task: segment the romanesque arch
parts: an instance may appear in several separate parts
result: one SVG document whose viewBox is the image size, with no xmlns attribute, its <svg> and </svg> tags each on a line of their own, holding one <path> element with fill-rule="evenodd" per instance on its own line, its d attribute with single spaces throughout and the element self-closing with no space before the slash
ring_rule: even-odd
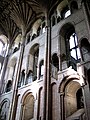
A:
<svg viewBox="0 0 90 120">
<path fill-rule="evenodd" d="M 10 103 L 9 99 L 5 98 L 7 99 L 5 99 L 1 102 L 0 111 L 0 120 L 8 120 L 8 116 Z"/>
<path fill-rule="evenodd" d="M 60 104 L 61 108 L 61 118 L 62 120 L 65 119 L 65 120 L 72 119 L 73 116 L 74 118 L 74 119 L 81 117 L 81 115 L 84 116 L 84 108 L 83 95 L 81 86 L 79 81 L 80 81 L 78 76 L 76 76 L 76 77 L 72 75 L 70 78 L 70 76 L 66 76 L 62 81 L 60 85 L 59 91 L 60 93 L 60 98 L 61 106 Z M 77 114 L 80 113 L 79 115 Z"/>
<path fill-rule="evenodd" d="M 21 107 L 22 114 L 21 112 L 22 116 L 21 114 L 21 120 L 31 120 L 34 116 L 34 97 L 31 92 L 27 91 L 29 92 L 26 92 L 22 98 L 22 102 L 21 100 L 22 104 L 22 109 Z"/>
</svg>

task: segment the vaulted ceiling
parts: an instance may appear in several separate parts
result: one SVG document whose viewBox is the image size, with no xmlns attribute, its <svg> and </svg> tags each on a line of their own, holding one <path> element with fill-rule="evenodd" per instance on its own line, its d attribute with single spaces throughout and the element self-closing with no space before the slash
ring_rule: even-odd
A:
<svg viewBox="0 0 90 120">
<path fill-rule="evenodd" d="M 49 13 L 50 13 L 55 6 L 60 2 L 62 1 L 60 0 L 0 0 L 0 34 L 2 34 L 6 35 L 9 39 L 10 44 L 12 44 L 15 39 L 20 32 L 23 34 L 27 34 L 27 33 L 30 29 L 35 21 L 43 16 L 44 16 L 46 11 Z"/>
</svg>

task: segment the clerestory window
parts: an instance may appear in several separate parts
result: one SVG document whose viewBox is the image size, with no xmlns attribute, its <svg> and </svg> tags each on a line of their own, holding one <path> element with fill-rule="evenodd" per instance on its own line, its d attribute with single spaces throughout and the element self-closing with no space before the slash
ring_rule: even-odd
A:
<svg viewBox="0 0 90 120">
<path fill-rule="evenodd" d="M 77 67 L 76 66 L 77 63 L 80 62 L 80 57 L 81 59 L 80 53 L 80 49 L 79 51 L 78 44 L 77 37 L 75 32 L 74 31 L 71 35 L 69 32 L 69 36 L 68 34 L 66 40 L 67 46 L 66 44 L 67 50 L 67 56 L 68 62 L 68 66 L 72 66 L 74 70 L 75 68 L 75 71 Z"/>
<path fill-rule="evenodd" d="M 81 58 L 80 55 L 80 51 L 78 47 L 77 37 L 75 33 L 73 33 L 70 37 L 69 41 L 70 47 L 70 52 L 71 58 L 72 56 L 75 60 L 79 60 Z"/>
</svg>

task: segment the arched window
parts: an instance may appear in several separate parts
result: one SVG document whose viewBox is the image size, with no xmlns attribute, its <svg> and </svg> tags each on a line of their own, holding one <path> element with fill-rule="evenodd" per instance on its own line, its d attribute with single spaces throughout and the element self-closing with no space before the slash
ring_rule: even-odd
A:
<svg viewBox="0 0 90 120">
<path fill-rule="evenodd" d="M 80 62 L 81 59 L 79 58 L 81 58 L 80 53 L 80 51 L 78 45 L 78 41 L 77 36 L 75 32 L 75 29 L 73 25 L 69 23 L 68 23 L 64 25 L 61 30 L 61 47 L 60 45 L 61 49 L 60 47 L 61 51 L 61 56 L 62 68 L 63 70 L 63 61 L 67 62 L 64 64 L 65 68 L 72 66 L 73 69 L 77 70 L 77 63 Z"/>
<path fill-rule="evenodd" d="M 55 54 L 57 53 L 53 54 L 52 59 L 52 63 L 57 69 L 58 71 L 59 69 L 59 60 L 57 54 Z"/>
<path fill-rule="evenodd" d="M 70 10 L 67 10 L 65 13 L 65 14 L 64 18 L 68 18 L 66 17 L 70 16 L 71 13 Z"/>
<path fill-rule="evenodd" d="M 34 115 L 34 96 L 30 94 L 28 94 L 25 99 L 23 103 L 23 107 L 22 110 L 23 108 L 22 112 L 23 110 L 22 120 L 29 120 L 33 119 Z"/>
<path fill-rule="evenodd" d="M 43 76 L 44 72 L 44 61 L 43 59 L 40 63 L 39 68 L 39 75 L 40 77 Z"/>
<path fill-rule="evenodd" d="M 33 73 L 30 69 L 27 75 L 26 83 L 25 84 L 31 83 L 33 80 Z"/>
<path fill-rule="evenodd" d="M 72 13 L 76 11 L 78 9 L 78 5 L 76 1 L 72 1 L 70 5 L 71 11 Z"/>
<path fill-rule="evenodd" d="M 8 116 L 9 106 L 9 101 L 5 100 L 2 104 L 0 110 L 0 120 L 7 120 Z"/>
<path fill-rule="evenodd" d="M 71 11 L 69 9 L 67 5 L 64 9 L 63 7 L 63 10 L 61 12 L 61 19 L 64 19 L 71 15 Z"/>
<path fill-rule="evenodd" d="M 77 109 L 85 108 L 84 107 L 84 103 L 83 98 L 82 89 L 81 88 L 77 91 L 76 95 L 77 101 Z"/>
<path fill-rule="evenodd" d="M 70 36 L 69 40 L 70 48 L 70 53 L 72 57 L 76 60 L 79 60 L 80 58 L 80 52 L 78 47 L 78 43 L 76 34 L 74 33 Z"/>
<path fill-rule="evenodd" d="M 85 117 L 84 106 L 83 102 L 83 98 L 82 89 L 79 82 L 75 80 L 77 80 L 78 79 L 74 79 L 70 80 L 65 80 L 68 82 L 63 81 L 60 88 L 61 89 L 61 93 L 65 93 L 59 97 L 61 97 L 61 104 L 64 104 L 60 106 L 62 107 L 61 108 L 62 116 L 60 116 L 64 119 L 73 120 L 71 119 L 76 120 L 76 119 L 80 120 L 79 119 L 82 115 L 82 118 Z"/>
<path fill-rule="evenodd" d="M 12 86 L 12 82 L 13 81 L 9 80 L 6 87 L 6 92 L 9 92 L 11 90 Z"/>
<path fill-rule="evenodd" d="M 52 77 L 57 78 L 57 73 L 59 69 L 59 60 L 57 54 L 55 54 L 57 53 L 53 54 L 52 59 L 52 67 L 51 65 L 52 73 L 51 71 Z"/>
<path fill-rule="evenodd" d="M 25 83 L 25 70 L 22 70 L 21 75 L 20 73 L 20 78 L 18 83 L 18 87 L 20 87 L 24 85 Z"/>
<path fill-rule="evenodd" d="M 34 44 L 30 50 L 29 61 L 29 69 L 32 71 L 33 75 L 33 81 L 37 80 L 37 74 L 38 64 L 39 50 L 39 44 L 35 43 L 37 44 Z"/>
<path fill-rule="evenodd" d="M 82 57 L 84 61 L 86 61 L 90 60 L 90 44 L 86 38 L 83 38 L 81 41 L 81 47 Z"/>
<path fill-rule="evenodd" d="M 72 66 L 74 70 L 75 69 L 76 70 L 77 69 L 76 66 L 77 63 L 80 62 L 80 57 L 81 59 L 80 55 L 80 51 L 78 47 L 78 43 L 76 33 L 74 31 L 70 31 L 70 34 L 68 31 L 68 34 L 66 36 L 66 49 L 67 57 L 69 61 L 68 62 L 68 66 Z"/>
<path fill-rule="evenodd" d="M 33 80 L 34 82 L 37 78 L 37 69 L 38 61 L 39 49 L 37 47 L 37 49 L 34 53 L 34 57 L 33 68 L 33 72 L 34 76 Z"/>
</svg>

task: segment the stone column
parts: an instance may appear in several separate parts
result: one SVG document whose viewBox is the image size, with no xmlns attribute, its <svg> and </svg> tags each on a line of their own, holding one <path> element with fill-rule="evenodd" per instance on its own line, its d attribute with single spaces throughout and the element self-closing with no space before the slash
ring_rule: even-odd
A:
<svg viewBox="0 0 90 120">
<path fill-rule="evenodd" d="M 61 66 L 61 56 L 60 58 L 61 55 L 60 51 L 61 53 L 61 36 L 59 34 L 58 43 L 58 54 L 57 54 L 59 61 L 59 71 L 60 71 L 62 67 Z"/>
<path fill-rule="evenodd" d="M 65 112 L 64 108 L 65 110 L 64 105 L 64 92 L 61 92 L 60 95 L 60 102 L 61 114 L 61 120 L 65 120 Z"/>
<path fill-rule="evenodd" d="M 23 111 L 24 107 L 22 103 L 21 104 L 20 115 L 19 119 L 22 120 L 24 119 L 22 119 L 23 117 Z"/>
<path fill-rule="evenodd" d="M 51 120 L 51 20 L 49 19 L 49 15 L 47 20 L 48 24 L 48 56 L 47 69 L 47 120 Z"/>
<path fill-rule="evenodd" d="M 61 64 L 61 56 L 60 58 L 61 54 L 59 52 L 58 55 L 57 54 L 59 61 L 59 70 L 60 72 L 62 67 Z"/>
<path fill-rule="evenodd" d="M 51 84 L 50 86 L 51 80 L 51 35 L 50 22 L 47 10 L 46 12 L 46 35 L 45 48 L 45 52 L 44 65 L 45 67 L 43 79 L 44 84 L 43 85 L 43 96 L 44 94 L 43 101 L 43 116 L 42 120 L 51 120 L 50 117 L 51 114 L 50 113 L 51 108 L 50 110 L 51 99 L 50 101 L 51 97 L 51 89 L 50 88 Z"/>
<path fill-rule="evenodd" d="M 48 17 L 47 19 L 47 13 L 46 16 L 46 33 L 45 46 L 45 50 L 44 63 L 44 69 L 43 82 L 43 113 L 42 120 L 46 120 L 46 108 L 47 104 L 46 106 L 47 100 L 47 66 L 48 52 L 48 26 L 47 21 Z"/>
<path fill-rule="evenodd" d="M 9 120 L 15 120 L 16 112 L 17 105 L 17 101 L 15 100 L 17 100 L 18 88 L 18 83 L 20 76 L 21 69 L 23 57 L 25 45 L 25 35 L 22 35 L 22 44 L 20 48 L 20 53 L 19 57 L 17 70 L 16 77 L 14 80 L 14 84 L 13 82 L 14 86 L 14 87 L 12 91 L 12 99 L 11 103 L 10 108 Z"/>
<path fill-rule="evenodd" d="M 85 116 L 85 120 L 90 120 L 90 101 L 89 103 L 90 99 L 89 93 L 90 95 L 89 86 L 87 85 L 83 85 L 82 88 L 83 96 L 84 102 Z"/>
</svg>

